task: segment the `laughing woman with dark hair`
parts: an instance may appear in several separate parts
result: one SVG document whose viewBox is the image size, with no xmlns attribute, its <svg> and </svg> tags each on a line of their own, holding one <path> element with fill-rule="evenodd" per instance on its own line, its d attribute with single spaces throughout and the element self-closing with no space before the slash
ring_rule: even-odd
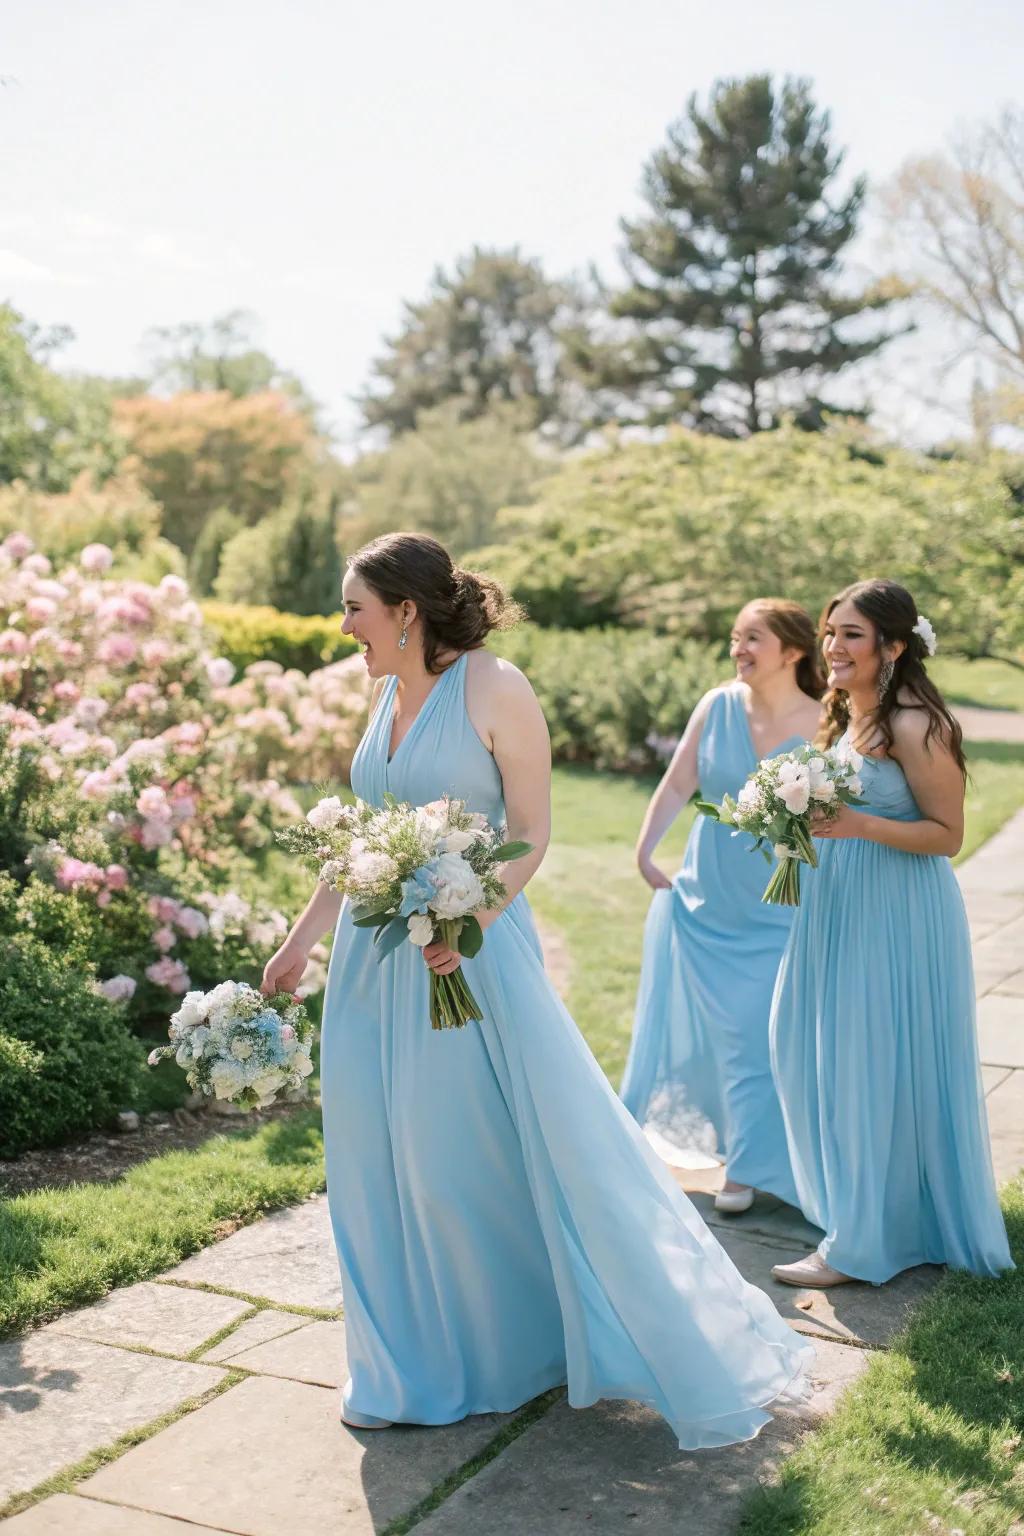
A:
<svg viewBox="0 0 1024 1536">
<path fill-rule="evenodd" d="M 354 555 L 344 580 L 345 630 L 361 641 L 375 689 L 373 716 L 352 764 L 352 786 L 363 800 L 380 806 L 388 795 L 421 806 L 450 793 L 534 849 L 507 867 L 508 903 L 479 915 L 486 936 L 480 954 L 467 960 L 440 942 L 419 950 L 407 941 L 378 962 L 370 930 L 354 926 L 349 905 L 321 886 L 264 973 L 267 990 L 288 987 L 301 974 L 310 945 L 337 919 L 323 1021 L 322 1085 L 328 1193 L 342 1273 L 349 1369 L 341 1411 L 346 1424 L 372 1430 L 396 1421 L 441 1425 L 471 1414 L 508 1411 L 561 1382 L 577 1407 L 603 1397 L 640 1399 L 663 1413 L 686 1448 L 750 1439 L 768 1419 L 767 1407 L 802 1374 L 809 1353 L 762 1293 L 745 1282 L 624 1110 L 546 977 L 523 885 L 542 860 L 549 836 L 549 747 L 543 716 L 525 676 L 481 647 L 488 633 L 509 614 L 508 599 L 497 585 L 456 568 L 435 540 L 392 534 Z M 483 1016 L 461 1028 L 434 1033 L 429 1024 L 428 968 L 445 975 L 463 964 Z"/>
<path fill-rule="evenodd" d="M 822 648 L 830 676 L 820 746 L 840 743 L 862 758 L 863 806 L 843 808 L 835 821 L 820 827 L 819 868 L 807 882 L 778 978 L 771 1022 L 772 1061 L 801 1208 L 826 1234 L 817 1251 L 804 1260 L 774 1267 L 774 1277 L 789 1284 L 822 1288 L 857 1279 L 880 1284 L 908 1267 L 930 1262 L 990 1275 L 1012 1266 L 995 1188 L 980 1079 L 970 943 L 963 903 L 950 861 L 962 843 L 965 769 L 960 730 L 925 670 L 935 637 L 907 590 L 890 580 L 870 580 L 848 587 L 829 602 L 822 619 Z"/>
</svg>

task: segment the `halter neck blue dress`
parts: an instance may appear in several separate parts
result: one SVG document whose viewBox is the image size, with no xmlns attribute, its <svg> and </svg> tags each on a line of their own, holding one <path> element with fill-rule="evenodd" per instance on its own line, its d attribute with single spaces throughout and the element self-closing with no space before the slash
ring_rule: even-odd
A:
<svg viewBox="0 0 1024 1536">
<path fill-rule="evenodd" d="M 326 992 L 322 1042 L 322 1085 L 329 1202 L 342 1275 L 349 1367 L 346 1401 L 356 1412 L 394 1421 L 439 1425 L 476 1413 L 511 1410 L 556 1384 L 567 1383 L 570 1403 L 584 1407 L 603 1397 L 639 1400 L 660 1411 L 686 1449 L 750 1439 L 770 1417 L 765 1406 L 798 1386 L 811 1354 L 762 1293 L 745 1282 L 623 1108 L 546 977 L 528 904 L 521 893 L 487 931 L 481 955 L 463 964 L 485 1018 L 458 1030 L 432 1032 L 428 1014 L 428 973 L 419 951 L 407 942 L 378 964 L 369 930 L 353 928 L 347 903 L 341 909 Z M 442 674 L 390 762 L 387 758 L 397 680 L 390 679 L 352 765 L 352 784 L 361 799 L 381 805 L 385 792 L 419 805 L 451 793 L 497 823 L 504 819 L 501 774 L 466 713 L 464 655 Z"/>
<path fill-rule="evenodd" d="M 917 1264 L 934 1263 L 991 1275 L 1013 1266 L 994 1181 L 980 1073 L 970 939 L 962 898 L 949 858 L 902 852 L 862 838 L 818 841 L 819 868 L 805 886 L 778 979 L 771 1020 L 771 1055 L 803 1215 L 826 1233 L 818 1251 L 833 1268 L 876 1285 Z M 865 812 L 906 822 L 922 818 L 902 768 L 894 759 L 865 757 L 861 774 Z"/>
<path fill-rule="evenodd" d="M 726 1176 L 795 1204 L 797 1198 L 769 1056 L 768 1029 L 773 988 L 792 922 L 793 909 L 761 901 L 771 868 L 752 848 L 752 839 L 699 815 L 689 835 L 684 861 L 669 890 L 655 891 L 648 914 L 632 1044 L 621 1088 L 622 1100 L 671 1161 L 686 1163 L 685 1153 L 717 1153 L 725 1158 Z M 749 728 L 741 685 L 723 686 L 712 699 L 697 749 L 702 797 L 719 804 L 726 793 L 735 797 L 759 762 Z M 771 756 L 804 744 L 794 736 L 781 744 Z"/>
</svg>

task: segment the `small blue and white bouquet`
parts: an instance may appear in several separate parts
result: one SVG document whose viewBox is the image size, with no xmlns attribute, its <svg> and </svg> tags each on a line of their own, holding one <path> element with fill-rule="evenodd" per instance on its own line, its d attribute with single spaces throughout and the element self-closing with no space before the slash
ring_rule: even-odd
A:
<svg viewBox="0 0 1024 1536">
<path fill-rule="evenodd" d="M 500 906 L 508 894 L 500 876 L 503 865 L 532 851 L 530 843 L 507 840 L 506 829 L 492 826 L 482 814 L 468 812 L 463 801 L 448 796 L 418 808 L 387 794 L 382 808 L 359 801 L 346 806 L 336 797 L 323 798 L 309 811 L 304 822 L 276 834 L 286 850 L 297 853 L 316 870 L 321 881 L 349 898 L 354 926 L 376 929 L 374 942 L 380 960 L 407 939 L 421 948 L 440 940 L 466 958 L 474 957 L 483 945 L 483 932 L 475 913 Z M 482 1015 L 461 967 L 444 976 L 430 972 L 430 1016 L 433 1029 L 460 1027 Z"/>
<path fill-rule="evenodd" d="M 755 837 L 751 852 L 760 848 L 769 863 L 773 854 L 778 863 L 761 899 L 768 904 L 800 905 L 800 864 L 816 868 L 819 860 L 813 843 L 812 816 L 817 823 L 834 820 L 842 804 L 860 804 L 862 756 L 845 739 L 824 750 L 809 745 L 762 760 L 734 799 L 726 794 L 720 805 L 698 800 L 697 810 L 722 824 Z"/>
<path fill-rule="evenodd" d="M 195 991 L 187 993 L 169 1025 L 170 1044 L 152 1050 L 148 1059 L 150 1066 L 171 1055 L 184 1070 L 192 1091 L 247 1107 L 269 1107 L 285 1090 L 300 1093 L 313 1068 L 310 1057 L 315 1030 L 303 1004 L 290 993 L 280 993 L 269 999 L 249 985 L 228 980 L 206 993 Z"/>
</svg>

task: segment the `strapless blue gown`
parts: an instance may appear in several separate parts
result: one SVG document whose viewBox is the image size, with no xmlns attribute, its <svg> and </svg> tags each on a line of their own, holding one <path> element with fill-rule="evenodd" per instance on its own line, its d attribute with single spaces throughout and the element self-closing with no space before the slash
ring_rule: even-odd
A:
<svg viewBox="0 0 1024 1536">
<path fill-rule="evenodd" d="M 772 869 L 752 848 L 752 840 L 699 815 L 689 835 L 684 862 L 670 890 L 655 891 L 647 918 L 633 1038 L 621 1089 L 622 1100 L 639 1121 L 670 1145 L 663 1150 L 715 1152 L 724 1157 L 727 1177 L 797 1203 L 784 1126 L 772 1076 L 768 1040 L 770 1008 L 778 968 L 791 926 L 793 909 L 760 900 Z M 715 695 L 701 733 L 697 758 L 702 796 L 719 804 L 726 793 L 735 796 L 758 764 L 740 686 L 730 684 Z M 782 753 L 803 743 L 795 736 L 776 749 Z"/>
<path fill-rule="evenodd" d="M 994 1182 L 979 1065 L 970 941 L 962 898 L 949 858 L 908 853 L 857 838 L 818 842 L 819 868 L 803 885 L 803 898 L 780 970 L 772 1011 L 770 1048 L 803 1215 L 826 1233 L 819 1250 L 831 1267 L 877 1285 L 911 1266 L 933 1262 L 992 1276 L 1012 1264 Z M 905 821 L 921 817 L 901 767 L 892 759 L 864 758 L 864 812 Z"/>
<path fill-rule="evenodd" d="M 368 930 L 354 928 L 346 903 L 339 917 L 325 1000 L 322 1043 L 322 1087 L 329 1202 L 341 1269 L 351 1379 L 345 1396 L 352 1410 L 394 1421 L 439 1425 L 476 1413 L 511 1410 L 556 1384 L 566 1383 L 574 1407 L 616 1397 L 648 1403 L 665 1417 L 686 1449 L 750 1439 L 768 1419 L 767 1404 L 800 1387 L 811 1353 L 762 1293 L 745 1282 L 623 1108 L 546 977 L 528 904 L 521 894 L 488 929 L 480 956 L 464 964 L 485 1018 L 460 1030 L 432 1032 L 428 1012 L 428 974 L 420 953 L 408 942 L 378 964 Z M 419 805 L 451 792 L 497 823 L 504 818 L 500 774 L 465 712 L 463 656 L 439 680 L 390 763 L 387 757 L 396 680 L 390 679 L 353 763 L 352 787 L 366 801 L 381 804 L 386 791 Z"/>
</svg>

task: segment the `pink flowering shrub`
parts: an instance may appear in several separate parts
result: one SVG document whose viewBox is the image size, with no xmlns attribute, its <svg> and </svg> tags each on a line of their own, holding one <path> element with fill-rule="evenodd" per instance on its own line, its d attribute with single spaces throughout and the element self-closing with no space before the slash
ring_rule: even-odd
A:
<svg viewBox="0 0 1024 1536">
<path fill-rule="evenodd" d="M 59 571 L 18 531 L 0 541 L 0 866 L 13 872 L 17 887 L 7 900 L 9 932 L 30 925 L 38 937 L 95 966 L 102 994 L 137 1021 L 166 1016 L 170 1001 L 192 987 L 255 978 L 287 928 L 283 915 L 259 903 L 260 861 L 272 845 L 274 828 L 302 814 L 288 783 L 345 778 L 366 709 L 365 672 L 355 657 L 306 676 L 265 662 L 253 664 L 237 679 L 232 662 L 210 653 L 198 609 L 181 577 L 168 573 L 155 585 L 109 578 L 110 550 L 95 541 Z"/>
</svg>

